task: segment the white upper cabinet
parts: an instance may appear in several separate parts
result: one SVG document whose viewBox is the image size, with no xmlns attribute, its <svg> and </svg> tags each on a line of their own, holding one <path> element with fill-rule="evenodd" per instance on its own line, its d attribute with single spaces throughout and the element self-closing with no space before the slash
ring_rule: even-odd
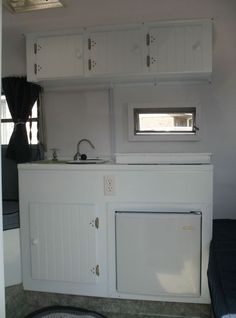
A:
<svg viewBox="0 0 236 318">
<path fill-rule="evenodd" d="M 86 70 L 86 75 L 126 75 L 138 73 L 143 73 L 143 46 L 144 42 L 142 36 L 141 27 L 136 28 L 112 30 L 101 30 L 89 32 L 87 38 L 87 58 L 85 70 Z"/>
<path fill-rule="evenodd" d="M 140 81 L 153 80 L 164 78 L 173 79 L 209 79 L 212 71 L 212 21 L 208 19 L 201 20 L 156 22 L 124 26 L 107 26 L 80 30 L 72 34 L 44 33 L 27 35 L 27 77 L 29 81 L 42 81 L 62 79 L 78 79 L 86 83 L 105 79 L 111 82 L 126 80 L 136 80 Z"/>
<path fill-rule="evenodd" d="M 43 79 L 52 79 L 74 77 L 78 77 L 83 76 L 84 71 L 83 68 L 83 35 L 65 35 L 63 36 L 53 36 L 41 37 L 37 38 L 31 47 L 35 56 L 35 60 L 31 72 L 33 71 L 34 75 L 38 80 Z"/>
<path fill-rule="evenodd" d="M 148 50 L 146 64 L 149 72 L 155 74 L 192 74 L 210 74 L 212 70 L 212 26 L 210 21 L 200 21 L 198 22 L 179 22 L 170 24 L 166 23 L 160 24 L 154 24 L 147 27 L 146 42 Z"/>
</svg>

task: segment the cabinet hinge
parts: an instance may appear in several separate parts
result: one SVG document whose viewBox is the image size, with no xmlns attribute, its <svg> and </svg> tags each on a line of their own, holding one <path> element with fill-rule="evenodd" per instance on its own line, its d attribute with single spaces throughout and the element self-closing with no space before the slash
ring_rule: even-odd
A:
<svg viewBox="0 0 236 318">
<path fill-rule="evenodd" d="M 34 63 L 34 74 L 37 74 L 37 65 L 38 64 Z"/>
<path fill-rule="evenodd" d="M 91 50 L 91 38 L 89 38 L 88 41 L 88 50 Z"/>
<path fill-rule="evenodd" d="M 88 70 L 91 70 L 92 68 L 92 63 L 91 59 L 88 59 Z"/>
<path fill-rule="evenodd" d="M 101 275 L 100 274 L 100 269 L 99 265 L 96 265 L 96 267 L 95 271 L 97 276 Z"/>
<path fill-rule="evenodd" d="M 147 67 L 150 67 L 150 55 L 147 55 L 146 59 L 146 63 Z"/>
<path fill-rule="evenodd" d="M 146 34 L 146 45 L 149 46 L 150 46 L 150 34 Z"/>
<path fill-rule="evenodd" d="M 96 274 L 98 277 L 100 274 L 100 269 L 99 265 L 96 265 L 96 266 L 90 269 L 90 271 L 93 273 L 91 274 Z"/>
<path fill-rule="evenodd" d="M 99 227 L 99 218 L 97 216 L 95 220 L 95 226 L 97 230 Z"/>
<path fill-rule="evenodd" d="M 34 54 L 37 54 L 37 43 L 34 43 Z"/>
<path fill-rule="evenodd" d="M 90 222 L 89 224 L 93 227 L 95 227 L 97 230 L 99 227 L 99 218 L 97 217 L 91 221 Z"/>
</svg>

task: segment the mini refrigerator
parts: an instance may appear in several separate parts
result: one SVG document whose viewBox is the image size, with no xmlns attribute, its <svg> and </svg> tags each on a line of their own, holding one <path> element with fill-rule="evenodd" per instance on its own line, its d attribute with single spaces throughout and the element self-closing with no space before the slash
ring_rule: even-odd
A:
<svg viewBox="0 0 236 318">
<path fill-rule="evenodd" d="M 115 216 L 116 232 L 116 287 L 118 292 L 123 293 L 162 296 L 166 297 L 171 296 L 185 296 L 198 297 L 201 292 L 201 212 L 178 213 L 164 212 L 127 212 L 117 211 Z"/>
</svg>

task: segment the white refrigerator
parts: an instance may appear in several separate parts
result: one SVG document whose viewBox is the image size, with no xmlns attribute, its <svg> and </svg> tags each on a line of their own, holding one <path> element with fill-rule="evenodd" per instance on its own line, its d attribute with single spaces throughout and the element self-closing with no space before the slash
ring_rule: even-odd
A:
<svg viewBox="0 0 236 318">
<path fill-rule="evenodd" d="M 198 297 L 201 293 L 201 212 L 180 213 L 142 212 L 127 212 L 117 211 L 115 219 L 116 225 L 116 285 L 117 291 L 121 293 L 163 296 L 185 296 Z"/>
</svg>

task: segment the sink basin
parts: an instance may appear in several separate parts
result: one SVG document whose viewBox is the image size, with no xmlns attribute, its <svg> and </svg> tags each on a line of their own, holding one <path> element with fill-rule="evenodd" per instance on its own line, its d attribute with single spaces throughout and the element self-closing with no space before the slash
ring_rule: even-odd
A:
<svg viewBox="0 0 236 318">
<path fill-rule="evenodd" d="M 107 160 L 105 160 L 96 158 L 94 159 L 78 160 L 74 160 L 68 161 L 65 163 L 70 164 L 101 164 L 107 162 Z"/>
</svg>

